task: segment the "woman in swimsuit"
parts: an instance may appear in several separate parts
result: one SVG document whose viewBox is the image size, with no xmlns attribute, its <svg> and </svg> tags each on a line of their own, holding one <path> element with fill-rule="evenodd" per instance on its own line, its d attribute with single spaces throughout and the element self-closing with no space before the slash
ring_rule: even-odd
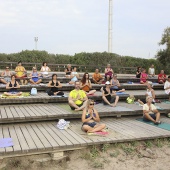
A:
<svg viewBox="0 0 170 170">
<path fill-rule="evenodd" d="M 66 75 L 64 75 L 68 78 L 70 78 L 70 77 L 72 70 L 71 64 L 68 64 L 66 69 L 65 70 Z"/>
<path fill-rule="evenodd" d="M 58 92 L 58 88 L 62 88 L 62 86 L 60 82 L 60 81 L 57 80 L 57 74 L 53 74 L 52 76 L 52 80 L 49 82 L 47 86 L 51 88 L 48 92 L 49 97 L 50 96 L 55 95 L 59 95 L 63 96 L 65 94 L 63 92 L 59 91 Z"/>
<path fill-rule="evenodd" d="M 9 92 L 4 92 L 5 95 L 10 96 L 19 96 L 23 93 L 22 92 L 18 92 L 17 89 L 21 87 L 20 86 L 19 84 L 15 79 L 15 75 L 12 75 L 11 77 L 11 81 L 6 84 L 6 89 L 9 89 Z"/>
<path fill-rule="evenodd" d="M 87 101 L 87 105 L 86 107 L 83 111 L 82 118 L 83 125 L 82 126 L 82 130 L 89 133 L 96 132 L 104 130 L 104 129 L 106 126 L 105 124 L 101 124 L 97 123 L 101 121 L 100 120 L 99 115 L 97 111 L 94 107 L 94 101 L 90 99 Z"/>
</svg>

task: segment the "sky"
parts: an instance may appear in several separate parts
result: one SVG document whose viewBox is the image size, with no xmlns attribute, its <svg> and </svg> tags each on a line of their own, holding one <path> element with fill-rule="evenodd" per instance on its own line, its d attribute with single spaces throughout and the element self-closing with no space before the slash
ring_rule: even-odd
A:
<svg viewBox="0 0 170 170">
<path fill-rule="evenodd" d="M 109 0 L 0 0 L 0 53 L 15 53 L 24 50 L 32 50 L 36 48 L 35 45 L 34 37 L 38 37 L 37 48 L 39 50 L 44 50 L 50 53 L 59 54 L 67 54 L 74 55 L 75 53 L 86 52 L 101 52 L 108 51 L 108 22 Z M 170 19 L 169 14 L 170 0 L 113 0 L 112 48 L 112 52 L 117 54 L 142 58 L 154 58 L 157 52 L 161 48 L 158 44 L 161 38 L 164 29 L 170 26 Z"/>
</svg>

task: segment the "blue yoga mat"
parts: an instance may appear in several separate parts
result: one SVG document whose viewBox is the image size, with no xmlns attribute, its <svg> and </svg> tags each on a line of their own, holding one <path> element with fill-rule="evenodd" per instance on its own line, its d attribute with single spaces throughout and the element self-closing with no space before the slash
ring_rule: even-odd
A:
<svg viewBox="0 0 170 170">
<path fill-rule="evenodd" d="M 0 140 L 0 148 L 9 147 L 14 145 L 12 139 L 13 138 L 3 138 L 1 139 Z"/>
<path fill-rule="evenodd" d="M 123 92 L 116 92 L 117 95 L 129 95 L 127 93 Z"/>
<path fill-rule="evenodd" d="M 144 121 L 143 118 L 139 118 L 135 119 L 141 122 L 145 122 L 144 123 L 152 125 L 163 129 L 168 130 L 170 131 L 170 124 L 162 122 L 161 124 L 157 125 L 156 126 L 153 122 L 149 121 Z"/>
</svg>

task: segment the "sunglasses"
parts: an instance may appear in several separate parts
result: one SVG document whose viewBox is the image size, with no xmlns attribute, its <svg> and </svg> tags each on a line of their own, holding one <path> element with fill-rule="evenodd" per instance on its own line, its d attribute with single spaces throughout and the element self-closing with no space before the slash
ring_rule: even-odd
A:
<svg viewBox="0 0 170 170">
<path fill-rule="evenodd" d="M 90 105 L 94 105 L 94 103 L 90 103 Z"/>
</svg>

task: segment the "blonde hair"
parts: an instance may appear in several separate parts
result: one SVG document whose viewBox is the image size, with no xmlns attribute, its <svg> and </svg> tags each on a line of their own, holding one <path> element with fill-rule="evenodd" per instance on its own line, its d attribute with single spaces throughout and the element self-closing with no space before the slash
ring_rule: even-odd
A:
<svg viewBox="0 0 170 170">
<path fill-rule="evenodd" d="M 91 102 L 92 103 L 93 102 L 94 104 L 94 100 L 90 99 L 89 98 L 86 105 L 86 109 L 88 109 Z"/>
<path fill-rule="evenodd" d="M 149 99 L 153 97 L 150 96 L 148 96 L 146 97 L 146 101 L 147 103 Z"/>
</svg>

